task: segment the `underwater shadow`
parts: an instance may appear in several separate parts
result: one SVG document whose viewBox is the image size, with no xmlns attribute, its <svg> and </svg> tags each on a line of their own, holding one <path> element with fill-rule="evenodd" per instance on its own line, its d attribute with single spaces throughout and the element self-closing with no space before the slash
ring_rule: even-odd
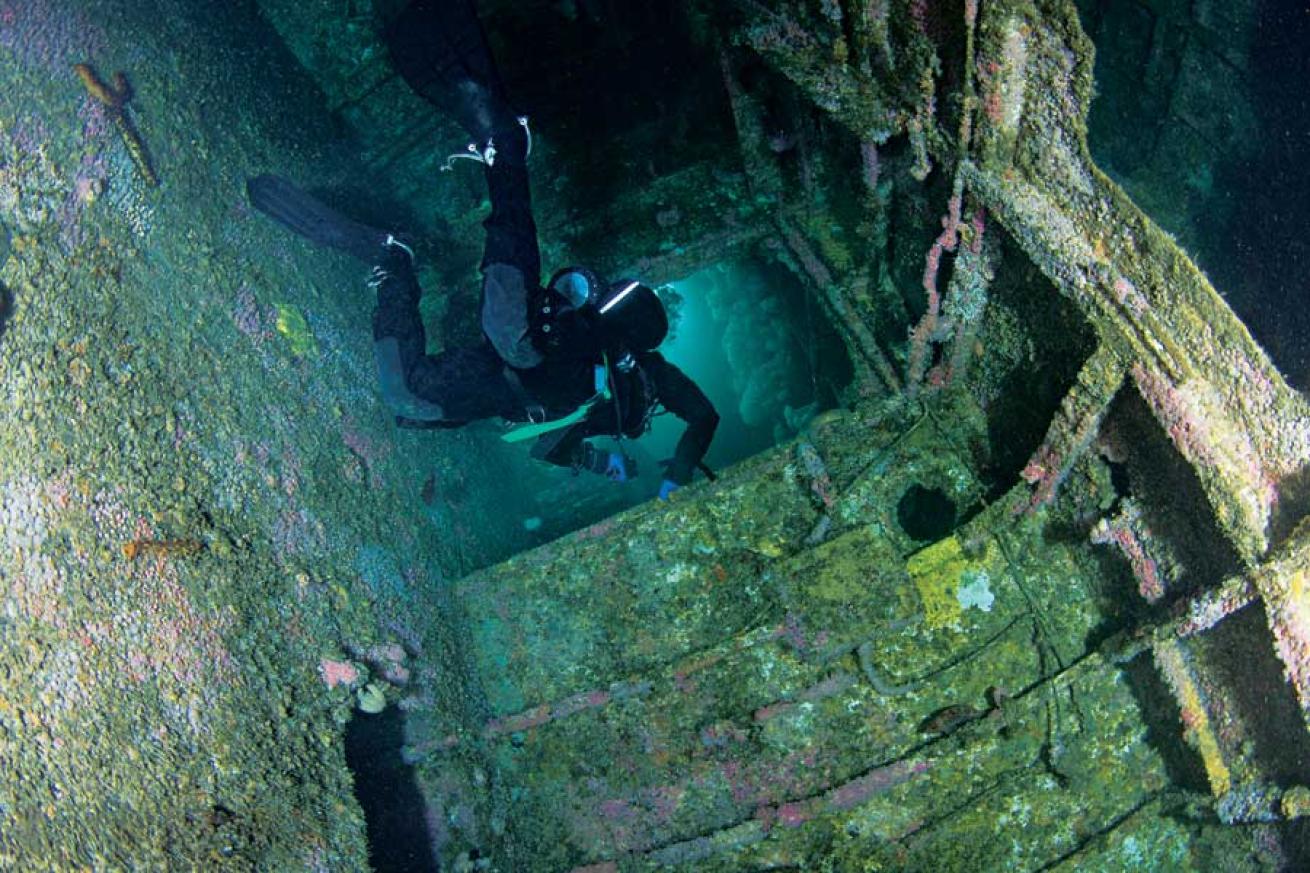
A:
<svg viewBox="0 0 1310 873">
<path fill-rule="evenodd" d="M 345 735 L 346 762 L 354 777 L 355 795 L 365 815 L 371 868 L 379 873 L 437 873 L 440 868 L 432 853 L 433 840 L 425 816 L 426 803 L 418 787 L 412 766 L 403 759 L 401 752 L 404 741 L 404 714 L 393 706 L 375 715 L 355 715 L 347 725 Z"/>
<path fill-rule="evenodd" d="M 13 312 L 13 296 L 9 290 L 2 284 L 0 284 L 0 341 L 2 341 L 10 318 Z"/>
<path fill-rule="evenodd" d="M 1271 549 L 1275 548 L 1284 542 L 1291 534 L 1302 518 L 1310 513 L 1310 459 L 1301 468 L 1283 478 L 1278 484 L 1278 498 L 1274 504 L 1268 532 Z"/>
<path fill-rule="evenodd" d="M 1257 603 L 1232 615 L 1193 643 L 1194 656 L 1208 678 L 1224 694 L 1226 711 L 1233 723 L 1240 726 L 1244 753 L 1275 785 L 1290 786 L 1303 782 L 1310 769 L 1310 741 L 1305 732 L 1296 695 L 1284 676 L 1284 667 L 1277 654 L 1264 604 Z"/>
<path fill-rule="evenodd" d="M 1201 795 L 1209 793 L 1209 784 L 1202 759 L 1197 752 L 1185 743 L 1180 727 L 1183 723 L 1182 713 L 1174 697 L 1150 657 L 1138 656 L 1121 666 L 1129 688 L 1138 706 L 1147 729 L 1145 740 L 1160 756 L 1168 778 L 1176 787 Z"/>
</svg>

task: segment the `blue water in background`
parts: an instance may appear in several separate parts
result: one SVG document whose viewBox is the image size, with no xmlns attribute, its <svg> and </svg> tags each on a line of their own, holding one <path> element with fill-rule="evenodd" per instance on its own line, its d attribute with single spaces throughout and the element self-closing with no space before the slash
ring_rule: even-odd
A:
<svg viewBox="0 0 1310 873">
<path fill-rule="evenodd" d="M 1218 229 L 1198 258 L 1220 290 L 1291 383 L 1302 390 L 1310 390 L 1310 231 L 1304 217 L 1310 197 L 1310 4 L 1300 0 L 1265 0 L 1260 7 L 1252 54 L 1251 95 L 1263 128 L 1256 159 L 1231 167 L 1215 184 L 1232 189 L 1238 201 L 1228 228 Z"/>
</svg>

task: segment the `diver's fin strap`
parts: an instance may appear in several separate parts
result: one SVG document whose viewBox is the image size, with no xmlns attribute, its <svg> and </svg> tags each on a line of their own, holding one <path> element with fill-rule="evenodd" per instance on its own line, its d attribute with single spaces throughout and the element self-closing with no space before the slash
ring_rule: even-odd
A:
<svg viewBox="0 0 1310 873">
<path fill-rule="evenodd" d="M 453 170 L 456 160 L 468 160 L 483 164 L 489 167 L 494 166 L 498 152 L 493 138 L 489 138 L 484 146 L 480 148 L 476 143 L 469 143 L 464 152 L 457 152 L 447 156 L 446 162 L 439 168 L 443 173 Z M 532 154 L 532 136 L 528 116 L 519 116 L 516 120 L 524 130 L 527 138 L 526 152 L 524 157 L 525 161 Z"/>
<path fill-rule="evenodd" d="M 496 153 L 494 140 L 489 139 L 484 148 L 480 149 L 476 143 L 469 143 L 466 152 L 459 152 L 448 155 L 445 162 L 439 169 L 443 172 L 453 171 L 456 160 L 469 160 L 493 167 Z"/>
<path fill-rule="evenodd" d="M 415 253 L 412 247 L 396 237 L 392 234 L 388 233 L 384 242 L 385 248 L 397 248 L 405 252 L 409 258 L 412 265 L 416 259 Z"/>
</svg>

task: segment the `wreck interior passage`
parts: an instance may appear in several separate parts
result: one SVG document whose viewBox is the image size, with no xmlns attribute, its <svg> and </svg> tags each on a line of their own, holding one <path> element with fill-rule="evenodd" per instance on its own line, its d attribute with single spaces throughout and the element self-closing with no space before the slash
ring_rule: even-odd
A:
<svg viewBox="0 0 1310 873">
<path fill-rule="evenodd" d="M 672 285 L 679 296 L 675 331 L 662 352 L 697 382 L 715 405 L 721 417 L 720 429 L 707 459 L 712 467 L 724 467 L 792 438 L 818 414 L 839 405 L 853 374 L 839 335 L 821 307 L 785 268 L 742 262 L 712 266 Z M 674 418 L 657 417 L 646 451 L 658 459 L 671 456 L 681 429 Z"/>
<path fill-rule="evenodd" d="M 1288 230 L 1305 198 L 1304 3 L 1147 0 L 422 0 L 0 0 L 0 868 L 39 871 L 144 869 L 641 873 L 648 871 L 1290 871 L 1310 868 L 1310 402 L 1305 395 L 1304 235 Z M 663 415 L 642 439 L 593 438 L 599 463 L 542 464 L 535 430 L 516 443 L 500 415 L 466 423 L 442 404 L 513 390 L 502 414 L 552 426 L 506 376 L 506 351 L 420 397 L 420 365 L 395 367 L 402 334 L 377 313 L 383 295 L 416 307 L 431 358 L 485 345 L 483 261 L 489 227 L 530 200 L 544 279 L 564 264 L 646 282 L 673 324 L 661 351 L 710 397 L 721 417 L 703 472 L 669 492 L 660 480 L 685 424 Z M 532 152 L 511 113 L 482 144 L 479 110 L 416 76 L 395 51 L 408 8 L 437 15 L 425 58 L 482 97 L 491 63 L 530 124 Z M 585 351 L 583 394 L 612 403 L 621 379 L 605 352 Z M 609 450 L 633 452 L 642 475 L 610 482 Z"/>
</svg>

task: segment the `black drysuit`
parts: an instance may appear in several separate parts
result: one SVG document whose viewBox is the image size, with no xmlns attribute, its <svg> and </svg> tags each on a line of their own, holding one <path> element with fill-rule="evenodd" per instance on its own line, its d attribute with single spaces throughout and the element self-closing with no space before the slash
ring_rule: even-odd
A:
<svg viewBox="0 0 1310 873">
<path fill-rule="evenodd" d="M 584 439 L 600 435 L 641 436 L 657 404 L 688 423 L 664 477 L 682 486 L 690 482 L 714 435 L 719 416 L 694 382 L 657 352 L 634 352 L 635 367 L 623 373 L 614 364 L 627 353 L 619 337 L 606 337 L 600 317 L 591 309 L 571 310 L 565 298 L 541 286 L 539 249 L 528 184 L 525 130 L 504 107 L 503 94 L 477 21 L 468 4 L 419 0 L 392 27 L 390 42 L 396 65 L 414 89 L 439 105 L 455 104 L 452 110 L 474 136 L 495 140 L 496 158 L 485 170 L 492 210 L 485 222 L 486 240 L 483 262 L 482 344 L 427 356 L 418 302 L 421 293 L 407 254 L 393 253 L 377 274 L 378 304 L 373 324 L 384 391 L 401 419 L 416 419 L 419 426 L 455 426 L 482 418 L 499 417 L 516 422 L 560 418 L 573 412 L 596 395 L 596 366 L 607 362 L 614 399 L 593 404 L 584 419 L 566 429 L 541 436 L 532 455 L 562 466 L 578 466 Z M 445 44 L 434 44 L 435 33 L 444 34 Z M 544 322 L 537 313 L 552 312 Z"/>
</svg>

